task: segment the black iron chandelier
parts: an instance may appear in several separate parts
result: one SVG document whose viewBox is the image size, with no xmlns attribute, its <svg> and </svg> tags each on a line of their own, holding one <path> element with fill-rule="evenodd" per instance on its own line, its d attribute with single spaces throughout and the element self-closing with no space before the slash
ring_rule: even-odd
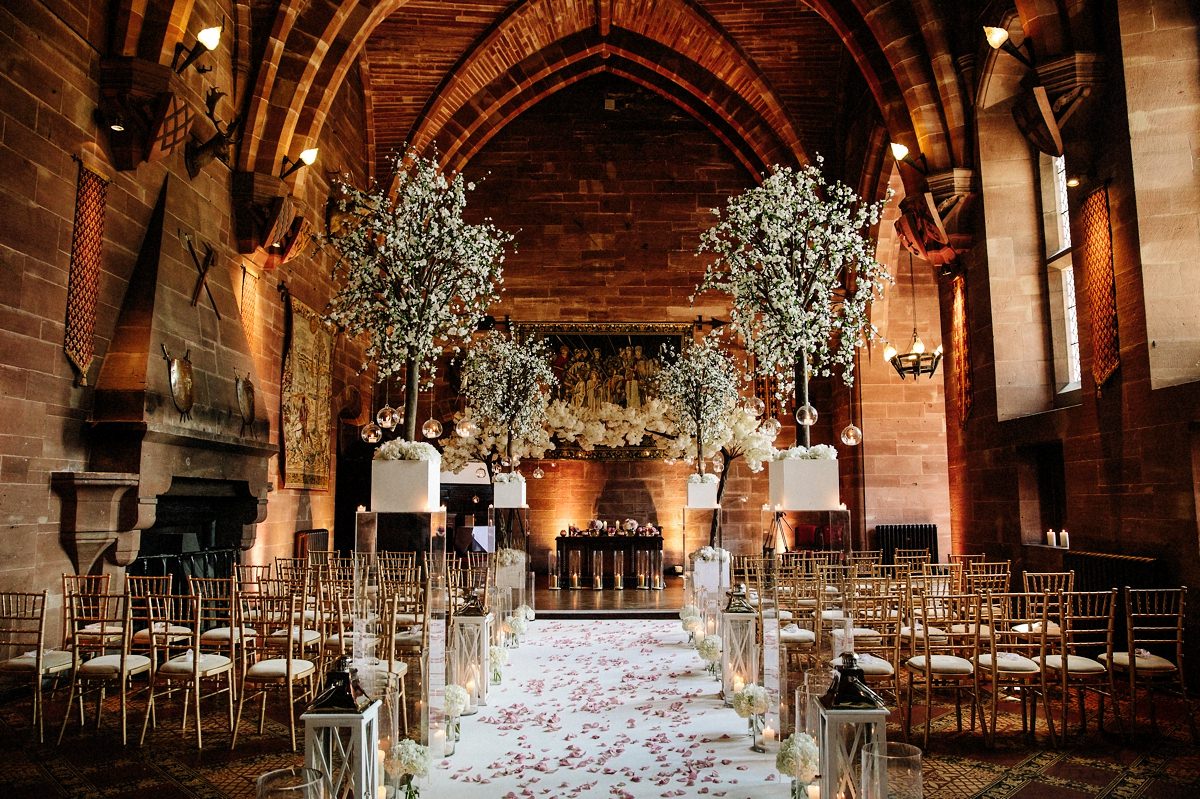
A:
<svg viewBox="0 0 1200 799">
<path fill-rule="evenodd" d="M 916 309 L 915 276 L 911 250 L 909 254 L 910 278 L 910 285 L 912 296 L 912 308 L 913 326 L 912 339 L 907 352 L 900 354 L 890 342 L 885 349 L 884 356 L 891 364 L 903 380 L 910 374 L 914 380 L 923 375 L 932 379 L 942 359 L 943 349 L 940 344 L 932 353 L 926 352 L 926 348 L 917 331 L 916 322 Z"/>
</svg>

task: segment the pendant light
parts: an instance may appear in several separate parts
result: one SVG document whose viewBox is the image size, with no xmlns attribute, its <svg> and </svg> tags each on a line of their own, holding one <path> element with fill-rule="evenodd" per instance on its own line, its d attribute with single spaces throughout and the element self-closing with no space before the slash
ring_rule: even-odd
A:
<svg viewBox="0 0 1200 799">
<path fill-rule="evenodd" d="M 889 343 L 885 349 L 884 356 L 892 365 L 903 380 L 910 375 L 915 379 L 924 374 L 932 379 L 942 358 L 943 349 L 940 344 L 933 353 L 927 353 L 926 348 L 917 331 L 916 318 L 915 272 L 912 254 L 909 250 L 910 282 L 912 301 L 913 332 L 909 351 L 901 354 Z"/>
</svg>

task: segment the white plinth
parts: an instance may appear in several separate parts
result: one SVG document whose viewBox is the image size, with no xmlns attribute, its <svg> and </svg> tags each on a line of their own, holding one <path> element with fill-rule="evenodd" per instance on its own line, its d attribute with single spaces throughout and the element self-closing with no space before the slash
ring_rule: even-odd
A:
<svg viewBox="0 0 1200 799">
<path fill-rule="evenodd" d="M 511 481 L 509 482 L 497 482 L 493 484 L 494 491 L 493 508 L 522 508 L 526 506 L 526 481 Z"/>
<path fill-rule="evenodd" d="M 432 461 L 404 460 L 373 460 L 372 465 L 371 510 L 377 512 L 432 512 L 438 509 L 440 504 L 439 498 L 440 486 L 438 465 Z"/>
<path fill-rule="evenodd" d="M 689 483 L 687 507 L 699 509 L 715 509 L 719 507 L 717 501 L 718 483 Z"/>
<path fill-rule="evenodd" d="M 693 560 L 693 585 L 695 591 L 713 594 L 724 593 L 730 586 L 730 562 L 726 560 L 703 561 L 697 558 Z"/>
<path fill-rule="evenodd" d="M 790 460 L 774 461 L 769 464 L 769 503 L 773 508 L 781 510 L 840 510 L 838 461 L 823 460 Z"/>
<path fill-rule="evenodd" d="M 515 590 L 525 588 L 527 574 L 526 561 L 526 555 L 518 550 L 521 557 L 520 563 L 503 566 L 497 565 L 496 570 L 495 585 L 500 588 L 507 588 Z"/>
</svg>

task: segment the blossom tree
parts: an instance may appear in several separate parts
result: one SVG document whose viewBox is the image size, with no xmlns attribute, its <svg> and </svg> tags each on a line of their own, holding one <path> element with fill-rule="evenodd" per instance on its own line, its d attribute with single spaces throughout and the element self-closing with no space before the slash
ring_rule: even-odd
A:
<svg viewBox="0 0 1200 799">
<path fill-rule="evenodd" d="M 714 254 L 698 290 L 717 290 L 731 295 L 733 329 L 742 336 L 753 358 L 755 374 L 779 377 L 780 401 L 796 391 L 797 371 L 801 372 L 805 396 L 809 374 L 830 375 L 836 366 L 847 385 L 852 385 L 855 350 L 878 334 L 870 318 L 871 303 L 891 279 L 884 266 L 875 260 L 868 229 L 878 223 L 888 198 L 872 204 L 859 198 L 853 189 L 838 181 L 828 181 L 821 170 L 822 158 L 801 168 L 779 167 L 759 185 L 729 200 L 724 209 L 713 209 L 719 221 L 702 236 L 700 251 Z M 808 426 L 802 425 L 808 445 Z"/>
<path fill-rule="evenodd" d="M 684 350 L 674 362 L 660 370 L 657 381 L 659 396 L 671 411 L 681 435 L 691 440 L 698 474 L 704 475 L 705 454 L 720 446 L 723 428 L 738 402 L 738 370 L 732 358 L 722 348 L 718 337 L 710 335 Z M 663 362 L 670 361 L 669 348 L 665 348 Z"/>
<path fill-rule="evenodd" d="M 395 186 L 378 185 L 367 191 L 339 184 L 337 204 L 348 220 L 331 240 L 340 255 L 334 270 L 336 290 L 326 317 L 354 336 L 367 336 L 365 358 L 375 364 L 380 381 L 403 371 L 406 389 L 404 438 L 416 439 L 417 405 L 422 374 L 431 382 L 437 358 L 448 348 L 453 349 L 470 336 L 500 290 L 505 249 L 513 237 L 490 223 L 468 224 L 463 216 L 468 194 L 475 187 L 460 174 L 447 177 L 434 161 L 411 152 L 395 157 Z"/>
<path fill-rule="evenodd" d="M 550 393 L 556 382 L 544 342 L 522 341 L 493 331 L 470 348 L 462 369 L 462 393 L 467 403 L 467 416 L 479 435 L 494 437 L 492 448 L 501 451 L 510 468 L 515 468 L 520 449 L 532 443 L 549 442 L 546 424 Z M 484 461 L 491 467 L 493 459 L 489 458 Z"/>
</svg>

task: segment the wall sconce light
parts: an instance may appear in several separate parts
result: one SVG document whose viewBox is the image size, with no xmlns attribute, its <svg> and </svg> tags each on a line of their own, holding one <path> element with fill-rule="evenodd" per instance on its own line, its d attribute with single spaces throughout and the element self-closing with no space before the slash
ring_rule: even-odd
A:
<svg viewBox="0 0 1200 799">
<path fill-rule="evenodd" d="M 293 161 L 286 156 L 283 157 L 283 165 L 285 168 L 281 174 L 280 179 L 285 179 L 306 166 L 309 166 L 315 162 L 318 155 L 319 149 L 315 147 L 301 151 L 297 159 Z"/>
<path fill-rule="evenodd" d="M 177 74 L 183 74 L 189 66 L 193 65 L 200 56 L 216 49 L 219 45 L 224 23 L 223 18 L 221 25 L 202 29 L 197 35 L 197 41 L 190 49 L 185 47 L 182 43 L 177 44 L 173 61 L 173 67 Z M 202 73 L 211 71 L 212 67 L 196 65 L 196 70 Z M 186 53 L 184 60 L 176 66 L 175 63 Z"/>
<path fill-rule="evenodd" d="M 119 112 L 114 111 L 109 114 L 106 121 L 107 127 L 113 132 L 120 133 L 126 131 L 124 116 Z"/>
<path fill-rule="evenodd" d="M 1032 43 L 1028 37 L 1023 40 L 1021 46 L 1026 48 L 1029 52 L 1027 55 L 1011 42 L 1008 31 L 1000 27 L 984 26 L 983 30 L 989 46 L 994 50 L 1002 50 L 1018 60 L 1029 69 L 1034 69 Z"/>
<path fill-rule="evenodd" d="M 1069 188 L 1076 188 L 1081 185 L 1081 180 L 1077 175 L 1073 175 L 1066 178 L 1065 185 Z"/>
<path fill-rule="evenodd" d="M 911 157 L 909 148 L 905 145 L 899 142 L 890 142 L 890 149 L 894 159 L 898 162 L 907 164 L 923 175 L 927 173 L 926 156 L 922 153 L 918 155 L 919 162 Z"/>
</svg>

